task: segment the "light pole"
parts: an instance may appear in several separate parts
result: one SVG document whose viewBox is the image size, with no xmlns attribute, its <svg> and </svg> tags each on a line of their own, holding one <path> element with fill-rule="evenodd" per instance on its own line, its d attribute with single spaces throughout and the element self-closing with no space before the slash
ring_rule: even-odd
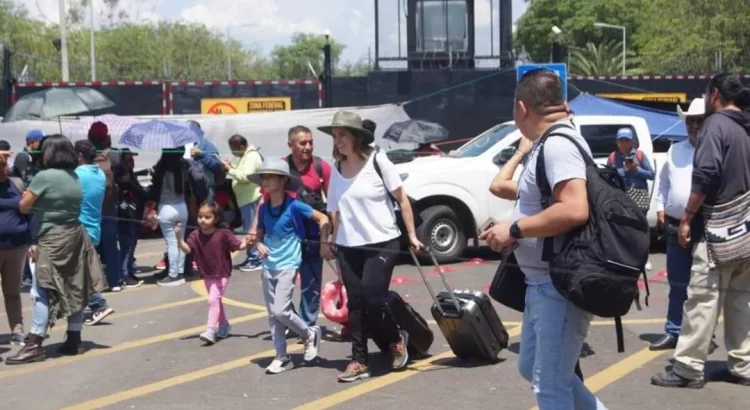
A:
<svg viewBox="0 0 750 410">
<path fill-rule="evenodd" d="M 66 9 L 65 0 L 59 0 L 58 3 L 59 7 L 60 27 L 60 41 L 61 63 L 61 73 L 63 82 L 69 82 L 69 77 L 68 50 L 67 45 L 67 23 L 66 19 L 67 15 Z"/>
<path fill-rule="evenodd" d="M 95 30 L 94 23 L 95 19 L 94 14 L 94 8 L 93 1 L 89 0 L 90 12 L 90 54 L 91 76 L 91 81 L 94 82 L 96 81 L 96 63 L 95 40 Z"/>
<path fill-rule="evenodd" d="M 231 25 L 227 25 L 226 30 L 226 43 L 227 65 L 227 78 L 230 82 L 232 78 L 232 67 L 231 48 L 230 29 Z M 240 24 L 239 27 L 246 27 L 248 28 L 257 26 L 254 24 Z"/>
<path fill-rule="evenodd" d="M 609 24 L 605 23 L 595 22 L 594 26 L 602 28 L 608 28 L 622 30 L 622 76 L 626 75 L 626 27 L 622 26 Z"/>
</svg>

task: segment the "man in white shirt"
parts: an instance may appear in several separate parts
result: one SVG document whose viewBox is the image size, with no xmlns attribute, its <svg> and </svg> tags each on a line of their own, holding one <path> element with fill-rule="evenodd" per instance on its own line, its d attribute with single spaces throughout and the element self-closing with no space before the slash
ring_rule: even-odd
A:
<svg viewBox="0 0 750 410">
<path fill-rule="evenodd" d="M 687 287 L 690 280 L 692 261 L 692 248 L 683 248 L 677 240 L 677 232 L 691 192 L 691 183 L 695 150 L 700 130 L 703 124 L 705 112 L 705 104 L 703 98 L 693 99 L 686 113 L 678 106 L 677 112 L 686 124 L 688 139 L 670 146 L 666 160 L 659 174 L 659 188 L 656 201 L 658 222 L 664 230 L 667 244 L 666 253 L 667 276 L 670 287 L 664 336 L 650 345 L 650 350 L 668 350 L 676 347 L 682 321 L 683 305 L 687 297 Z"/>
</svg>

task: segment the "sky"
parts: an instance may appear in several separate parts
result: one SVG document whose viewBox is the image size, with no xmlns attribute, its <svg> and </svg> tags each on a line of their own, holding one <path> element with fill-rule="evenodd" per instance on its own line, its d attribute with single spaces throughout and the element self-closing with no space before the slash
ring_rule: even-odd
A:
<svg viewBox="0 0 750 410">
<path fill-rule="evenodd" d="M 342 56 L 345 61 L 366 61 L 369 53 L 374 59 L 374 0 L 119 0 L 119 7 L 128 13 L 131 21 L 143 22 L 163 20 L 172 21 L 188 21 L 202 23 L 219 32 L 226 34 L 228 29 L 230 37 L 248 47 L 260 48 L 267 54 L 277 45 L 288 44 L 293 33 L 297 32 L 324 33 L 328 31 L 332 37 L 346 46 Z M 494 19 L 494 51 L 498 52 L 498 0 L 476 0 L 475 6 L 476 42 L 476 53 L 482 55 L 489 55 L 491 50 L 490 22 Z M 380 57 L 398 57 L 398 0 L 380 0 Z M 14 0 L 18 5 L 23 4 L 34 18 L 55 23 L 59 21 L 59 0 Z M 517 20 L 527 7 L 525 0 L 513 0 L 513 22 Z M 405 19 L 401 18 L 401 53 L 405 56 L 406 44 Z M 106 9 L 104 0 L 93 0 L 96 19 L 101 11 Z M 491 19 L 491 4 L 494 5 Z"/>
</svg>

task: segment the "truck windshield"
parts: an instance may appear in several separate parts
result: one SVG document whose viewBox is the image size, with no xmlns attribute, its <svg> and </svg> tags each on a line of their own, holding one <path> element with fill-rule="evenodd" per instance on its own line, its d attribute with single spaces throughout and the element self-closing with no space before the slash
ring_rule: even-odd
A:
<svg viewBox="0 0 750 410">
<path fill-rule="evenodd" d="M 486 131 L 473 139 L 455 151 L 450 156 L 462 158 L 476 157 L 482 154 L 488 149 L 513 132 L 517 130 L 516 124 L 511 123 L 507 123 L 503 124 L 500 124 Z"/>
</svg>

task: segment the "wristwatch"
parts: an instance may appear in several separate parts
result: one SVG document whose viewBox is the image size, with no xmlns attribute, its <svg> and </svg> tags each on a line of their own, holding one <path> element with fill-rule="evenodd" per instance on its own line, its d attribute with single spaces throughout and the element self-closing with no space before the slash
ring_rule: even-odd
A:
<svg viewBox="0 0 750 410">
<path fill-rule="evenodd" d="M 510 227 L 509 232 L 511 237 L 518 240 L 523 238 L 520 228 L 518 225 L 518 222 L 514 222 Z"/>
</svg>

